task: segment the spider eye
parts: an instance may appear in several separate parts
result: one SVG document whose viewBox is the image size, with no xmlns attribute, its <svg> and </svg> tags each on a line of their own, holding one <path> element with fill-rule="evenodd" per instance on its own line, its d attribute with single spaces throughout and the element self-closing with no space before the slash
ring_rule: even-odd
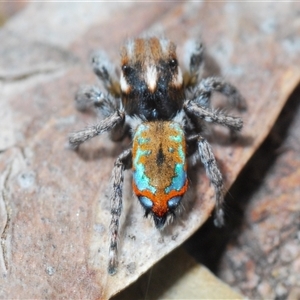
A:
<svg viewBox="0 0 300 300">
<path fill-rule="evenodd" d="M 124 76 L 128 77 L 128 75 L 129 77 L 131 73 L 132 75 L 133 69 L 133 68 L 128 65 L 124 65 L 123 64 L 122 69 Z"/>
<path fill-rule="evenodd" d="M 139 200 L 142 205 L 145 209 L 147 211 L 151 210 L 153 206 L 153 203 L 149 198 L 142 196 L 138 198 L 140 199 Z"/>
<path fill-rule="evenodd" d="M 177 60 L 176 59 L 172 59 L 169 61 L 169 65 L 172 70 L 175 70 L 177 68 L 178 64 Z"/>
<path fill-rule="evenodd" d="M 172 211 L 174 211 L 179 205 L 182 198 L 181 196 L 176 196 L 178 197 L 174 197 L 168 201 L 168 208 Z"/>
</svg>

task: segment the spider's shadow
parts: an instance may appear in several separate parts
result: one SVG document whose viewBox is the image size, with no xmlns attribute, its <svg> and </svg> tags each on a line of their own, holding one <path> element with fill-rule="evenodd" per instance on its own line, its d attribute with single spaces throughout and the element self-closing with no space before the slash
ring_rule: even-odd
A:
<svg viewBox="0 0 300 300">
<path fill-rule="evenodd" d="M 209 143 L 215 144 L 219 145 L 223 147 L 233 147 L 231 148 L 240 147 L 244 147 L 251 146 L 253 142 L 253 138 L 252 136 L 243 134 L 243 132 L 232 132 L 230 131 L 226 128 L 218 128 L 221 127 L 217 125 L 213 125 L 209 127 L 209 132 L 207 129 L 204 133 L 205 138 L 207 139 Z"/>
</svg>

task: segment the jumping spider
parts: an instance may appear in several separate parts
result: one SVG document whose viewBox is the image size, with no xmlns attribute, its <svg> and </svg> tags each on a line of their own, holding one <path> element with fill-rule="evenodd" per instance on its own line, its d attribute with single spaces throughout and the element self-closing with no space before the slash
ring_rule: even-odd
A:
<svg viewBox="0 0 300 300">
<path fill-rule="evenodd" d="M 156 228 L 161 229 L 169 216 L 174 216 L 183 196 L 188 189 L 187 168 L 187 158 L 197 152 L 216 193 L 215 224 L 220 227 L 224 222 L 222 206 L 223 200 L 223 181 L 210 145 L 200 134 L 203 127 L 203 122 L 213 122 L 227 127 L 232 131 L 237 131 L 242 128 L 243 122 L 240 118 L 230 116 L 210 109 L 210 100 L 212 92 L 218 92 L 228 97 L 230 103 L 238 109 L 245 108 L 245 102 L 234 86 L 217 77 L 212 77 L 201 79 L 201 72 L 204 61 L 204 51 L 201 42 L 194 41 L 190 44 L 189 55 L 189 70 L 183 75 L 178 63 L 176 53 L 176 46 L 170 41 L 164 38 L 153 37 L 139 38 L 127 42 L 121 49 L 121 66 L 120 81 L 116 76 L 114 67 L 106 58 L 103 53 L 96 54 L 92 59 L 93 70 L 102 82 L 108 94 L 104 94 L 95 86 L 82 88 L 76 96 L 77 109 L 84 110 L 91 106 L 97 108 L 105 118 L 97 124 L 71 134 L 69 140 L 72 147 L 76 147 L 80 144 L 106 131 L 110 131 L 111 140 L 117 141 L 129 134 L 132 138 L 132 148 L 124 151 L 117 159 L 114 165 L 112 176 L 111 213 L 109 259 L 108 273 L 116 274 L 117 260 L 117 242 L 119 222 L 122 209 L 122 198 L 123 174 L 124 170 L 132 168 L 133 176 L 133 190 L 139 201 L 145 210 L 145 216 L 152 215 Z"/>
</svg>

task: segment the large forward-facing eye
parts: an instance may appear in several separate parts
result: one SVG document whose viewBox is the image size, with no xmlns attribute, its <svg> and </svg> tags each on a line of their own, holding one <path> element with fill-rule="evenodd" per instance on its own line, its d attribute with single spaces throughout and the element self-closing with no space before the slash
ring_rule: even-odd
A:
<svg viewBox="0 0 300 300">
<path fill-rule="evenodd" d="M 178 66 L 178 63 L 176 59 L 170 59 L 169 61 L 169 65 L 172 70 L 176 70 Z"/>
<path fill-rule="evenodd" d="M 182 198 L 181 196 L 179 196 L 171 198 L 168 202 L 168 207 L 170 211 L 175 211 L 175 210 L 179 205 Z"/>
<path fill-rule="evenodd" d="M 125 65 L 122 66 L 122 70 L 125 77 L 127 77 L 131 75 L 133 73 L 134 69 L 130 66 L 125 64 Z"/>
</svg>

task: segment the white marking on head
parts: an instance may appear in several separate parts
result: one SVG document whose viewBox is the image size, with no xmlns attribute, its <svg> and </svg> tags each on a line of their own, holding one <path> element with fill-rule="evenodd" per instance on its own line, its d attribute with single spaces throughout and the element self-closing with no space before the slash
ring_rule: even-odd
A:
<svg viewBox="0 0 300 300">
<path fill-rule="evenodd" d="M 134 55 L 135 44 L 134 40 L 131 40 L 127 42 L 126 46 L 127 54 L 129 58 L 129 59 L 133 59 L 132 58 Z"/>
<path fill-rule="evenodd" d="M 156 88 L 157 80 L 157 71 L 155 65 L 149 65 L 151 66 L 147 66 L 146 71 L 146 76 L 145 80 L 149 90 L 153 93 Z"/>
<path fill-rule="evenodd" d="M 173 76 L 172 81 L 172 86 L 177 87 L 181 87 L 183 83 L 183 78 L 181 68 L 178 66 L 177 74 Z"/>
<path fill-rule="evenodd" d="M 130 86 L 127 81 L 123 74 L 123 72 L 121 72 L 120 80 L 120 84 L 122 92 L 127 93 L 131 92 L 130 91 Z"/>
<path fill-rule="evenodd" d="M 161 48 L 164 55 L 167 55 L 169 51 L 170 43 L 170 41 L 164 38 L 162 38 L 158 41 L 160 41 Z"/>
</svg>

